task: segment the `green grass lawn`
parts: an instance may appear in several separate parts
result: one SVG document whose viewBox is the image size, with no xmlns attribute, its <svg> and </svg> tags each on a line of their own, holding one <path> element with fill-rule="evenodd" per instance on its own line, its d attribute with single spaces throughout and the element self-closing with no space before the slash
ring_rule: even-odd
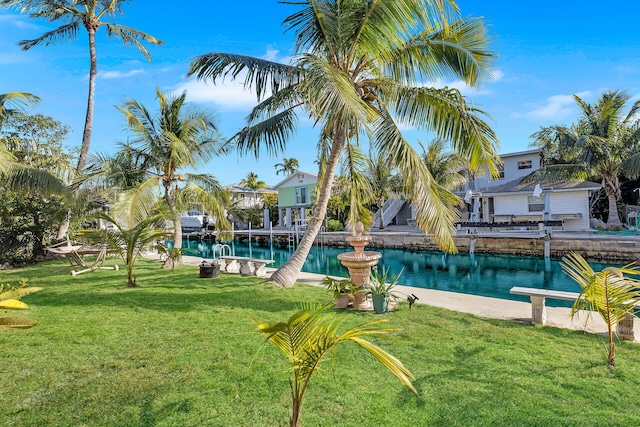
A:
<svg viewBox="0 0 640 427">
<path fill-rule="evenodd" d="M 101 270 L 70 278 L 68 270 L 54 273 L 63 263 L 49 262 L 25 269 L 0 272 L 0 282 L 15 282 L 26 276 L 32 286 L 45 286 L 45 290 L 22 299 L 32 308 L 26 315 L 39 323 L 30 330 L 0 330 L 1 373 L 0 426 L 288 426 L 290 395 L 286 361 L 276 348 L 262 339 L 251 320 L 285 320 L 299 301 L 327 302 L 331 295 L 323 289 L 302 285 L 286 290 L 274 288 L 263 280 L 224 274 L 215 279 L 198 279 L 198 267 L 182 266 L 173 271 L 161 270 L 158 262 L 142 261 L 136 271 L 138 289 L 127 289 L 125 271 Z M 307 426 L 401 426 L 456 425 L 619 426 L 640 425 L 640 345 L 622 341 L 617 346 L 617 369 L 611 373 L 606 366 L 605 338 L 578 332 L 485 319 L 431 307 L 401 305 L 398 311 L 385 315 L 393 326 L 404 328 L 395 339 L 376 342 L 396 356 L 414 373 L 417 397 L 356 344 L 348 343 L 338 349 L 335 371 L 328 360 L 313 379 L 302 410 L 302 423 Z M 349 323 L 379 318 L 368 313 L 353 313 Z"/>
</svg>

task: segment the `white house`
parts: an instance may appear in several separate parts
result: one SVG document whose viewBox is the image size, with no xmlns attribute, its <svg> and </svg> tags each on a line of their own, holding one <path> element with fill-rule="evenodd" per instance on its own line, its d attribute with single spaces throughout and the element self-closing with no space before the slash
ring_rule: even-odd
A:
<svg viewBox="0 0 640 427">
<path fill-rule="evenodd" d="M 563 220 L 563 230 L 574 231 L 581 231 L 590 229 L 590 195 L 601 188 L 600 184 L 588 181 L 555 183 L 551 184 L 543 183 L 521 184 L 522 178 L 541 167 L 540 150 L 530 150 L 500 155 L 503 163 L 499 177 L 477 176 L 469 181 L 456 193 L 465 198 L 467 212 L 463 212 L 462 221 L 490 223 L 553 220 Z M 416 214 L 412 205 L 398 200 L 390 200 L 385 206 L 385 223 L 412 224 Z M 375 219 L 379 222 L 379 216 L 377 212 Z"/>
<path fill-rule="evenodd" d="M 270 193 L 274 194 L 278 192 L 275 187 L 267 185 L 265 188 L 254 191 L 246 187 L 241 183 L 236 183 L 234 184 L 227 185 L 223 187 L 230 191 L 232 203 L 234 203 L 237 208 L 242 209 L 247 209 L 255 207 L 262 208 L 263 204 L 263 198 L 264 194 Z"/>
</svg>

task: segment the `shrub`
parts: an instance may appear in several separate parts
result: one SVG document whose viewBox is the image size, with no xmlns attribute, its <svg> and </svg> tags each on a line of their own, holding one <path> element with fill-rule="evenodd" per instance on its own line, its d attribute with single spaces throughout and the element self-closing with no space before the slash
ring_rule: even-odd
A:
<svg viewBox="0 0 640 427">
<path fill-rule="evenodd" d="M 338 231 L 342 231 L 344 230 L 344 226 L 340 221 L 333 219 L 329 219 L 327 225 L 327 231 L 332 232 Z"/>
</svg>

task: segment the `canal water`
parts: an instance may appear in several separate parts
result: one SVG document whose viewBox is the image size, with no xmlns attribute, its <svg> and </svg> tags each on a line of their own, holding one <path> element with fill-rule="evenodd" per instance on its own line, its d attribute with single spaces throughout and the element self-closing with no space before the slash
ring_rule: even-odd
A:
<svg viewBox="0 0 640 427">
<path fill-rule="evenodd" d="M 580 292 L 580 287 L 563 272 L 559 259 L 546 259 L 535 257 L 480 254 L 471 255 L 467 253 L 449 254 L 434 252 L 371 248 L 383 254 L 378 266 L 388 268 L 393 276 L 403 270 L 399 283 L 406 286 L 431 289 L 528 302 L 528 297 L 509 294 L 509 290 L 514 286 L 531 287 L 544 289 Z M 348 271 L 337 259 L 337 255 L 352 249 L 314 246 L 311 250 L 302 270 L 307 272 L 344 277 L 348 277 Z M 235 255 L 274 260 L 272 267 L 278 267 L 285 263 L 293 253 L 294 249 L 286 246 L 251 244 L 234 242 L 228 244 Z M 213 255 L 211 241 L 183 241 L 183 250 L 185 254 L 212 259 Z M 548 300 L 548 306 L 571 306 L 570 302 Z M 600 263 L 589 263 L 597 271 L 609 265 Z"/>
</svg>

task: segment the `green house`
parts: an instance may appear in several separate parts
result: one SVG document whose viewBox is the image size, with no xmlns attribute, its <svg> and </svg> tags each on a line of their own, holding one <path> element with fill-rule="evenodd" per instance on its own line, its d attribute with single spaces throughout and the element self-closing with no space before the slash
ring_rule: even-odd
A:
<svg viewBox="0 0 640 427">
<path fill-rule="evenodd" d="M 296 171 L 297 172 L 289 176 L 275 186 L 278 192 L 278 227 L 291 228 L 297 225 L 302 226 L 306 226 L 306 210 L 315 206 L 315 195 L 317 180 L 317 175 L 308 172 Z"/>
</svg>

